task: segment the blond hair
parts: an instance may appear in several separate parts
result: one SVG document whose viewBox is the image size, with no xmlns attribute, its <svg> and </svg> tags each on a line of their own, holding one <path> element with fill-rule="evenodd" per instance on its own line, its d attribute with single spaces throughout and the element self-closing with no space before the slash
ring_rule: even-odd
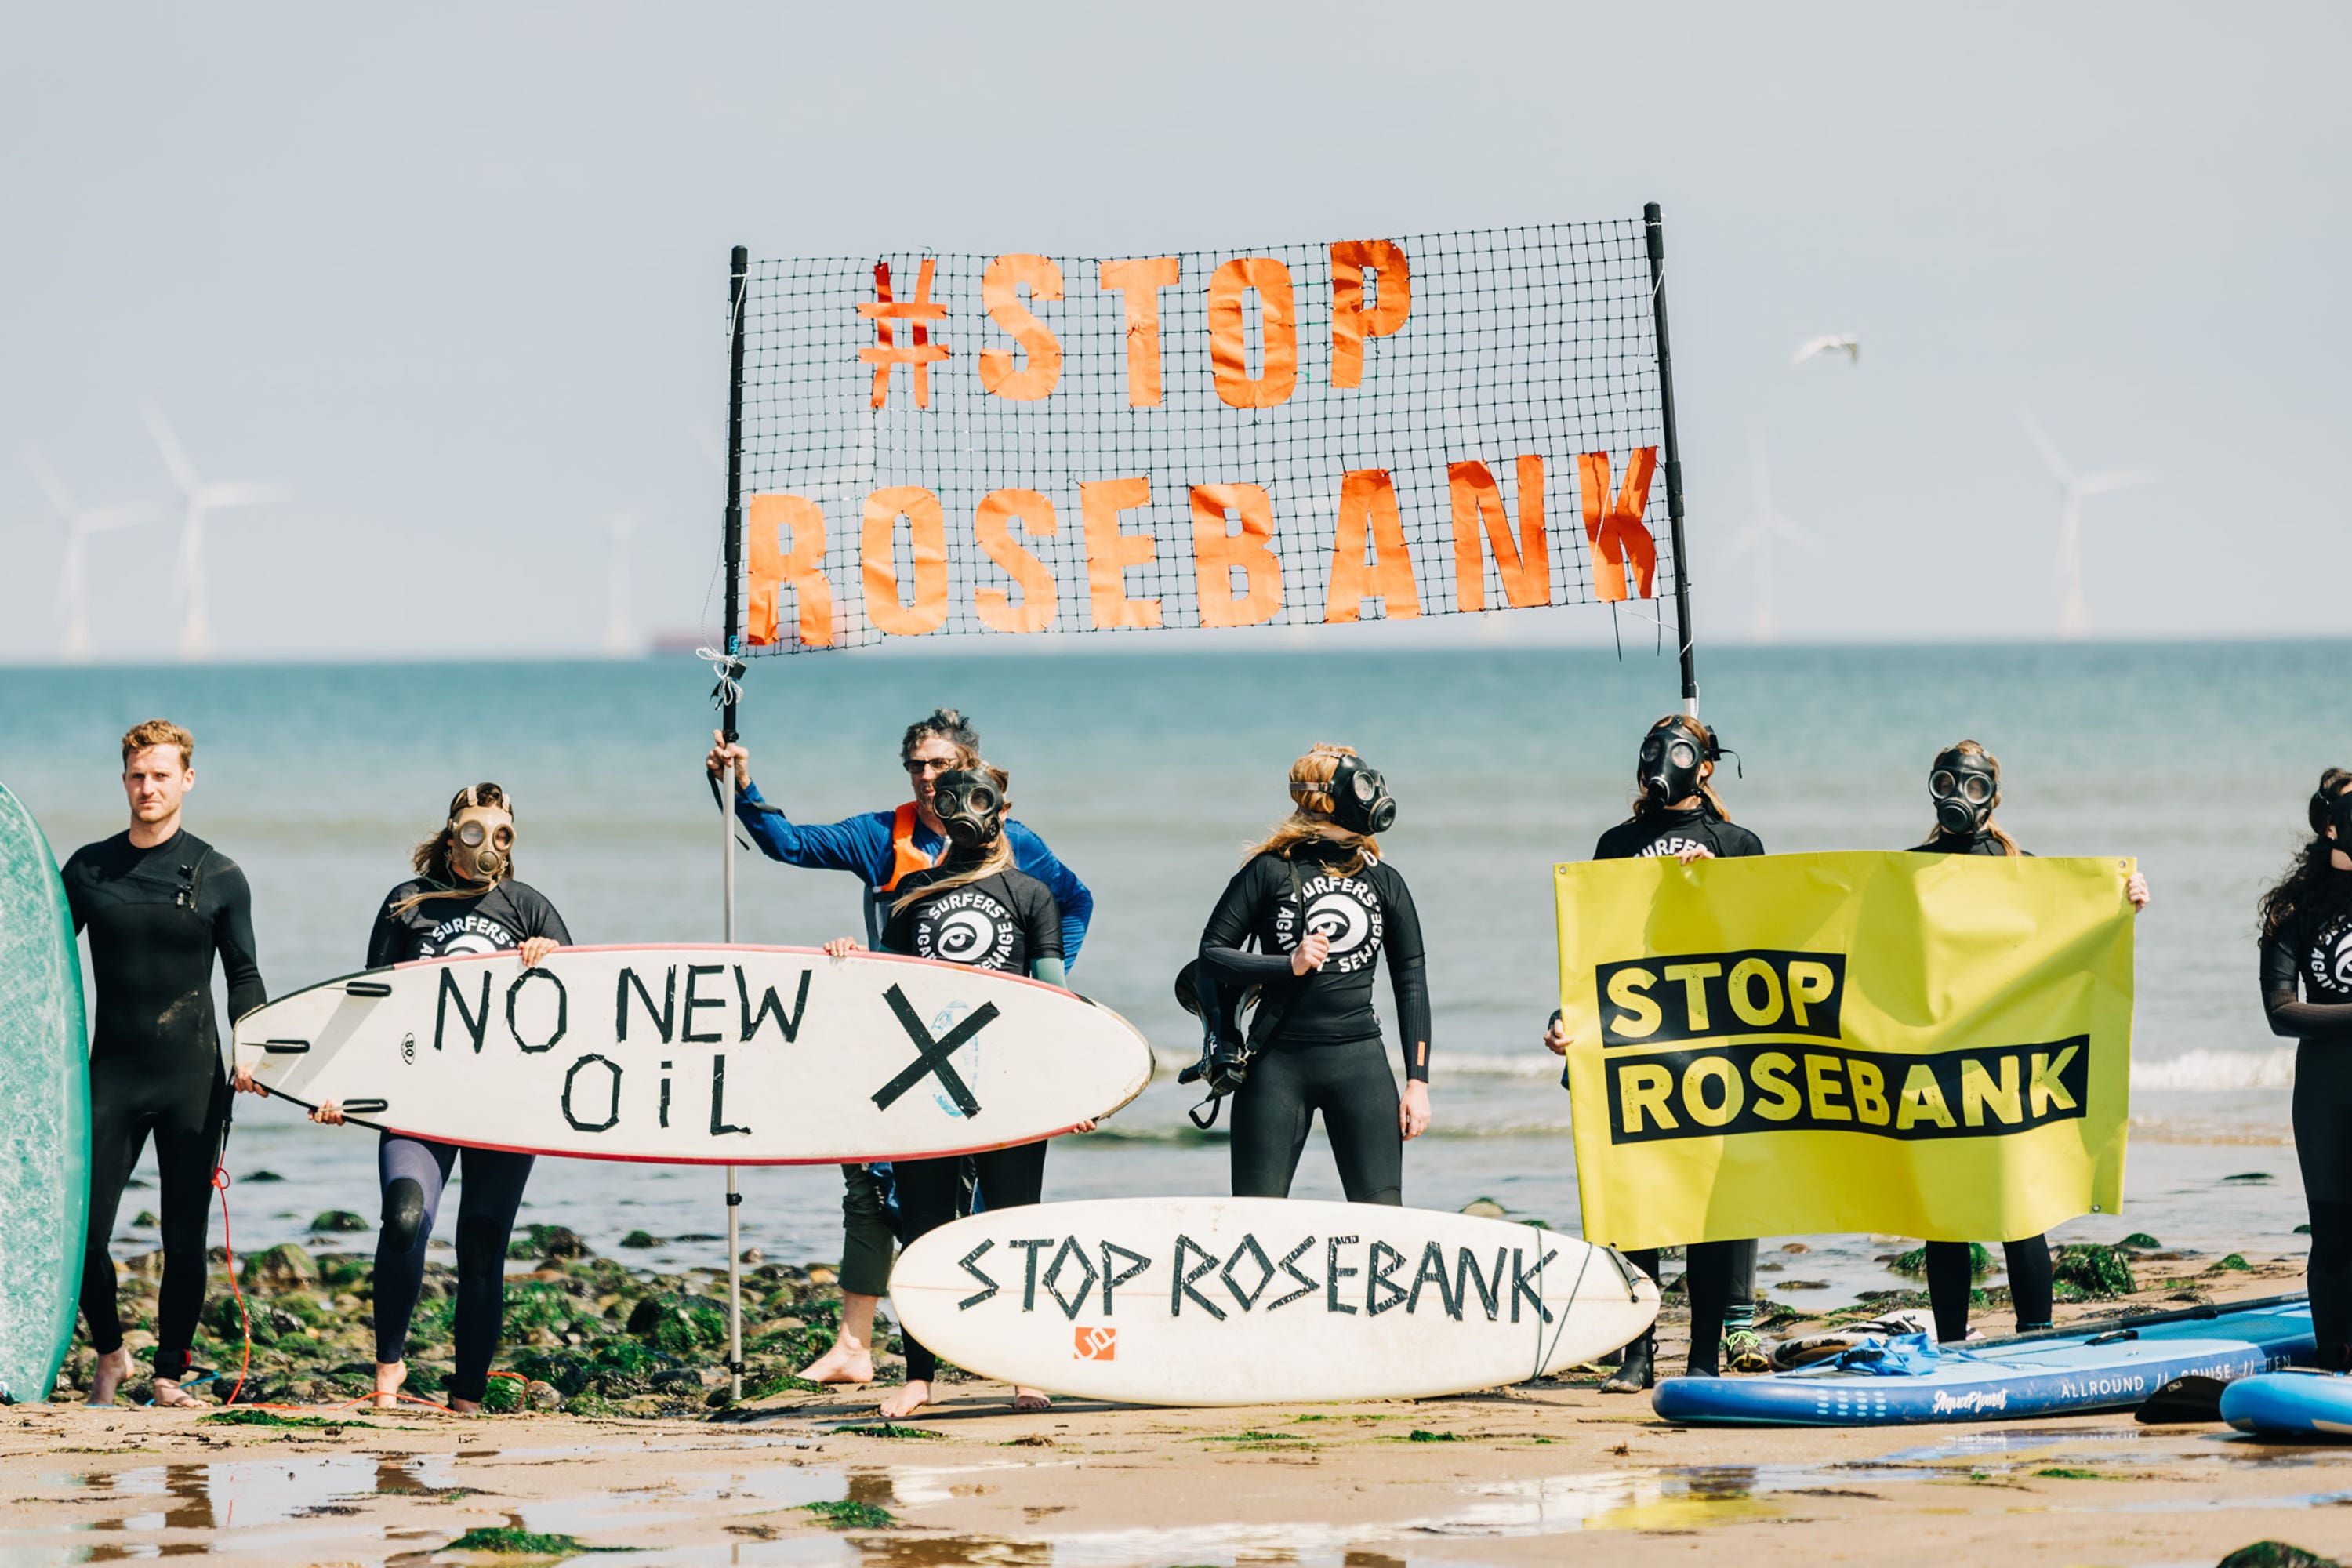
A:
<svg viewBox="0 0 2352 1568">
<path fill-rule="evenodd" d="M 2022 854 L 2020 846 L 1991 816 L 2000 803 L 1999 762 L 1980 743 L 1973 740 L 1962 740 L 1938 752 L 1938 757 L 1955 752 L 1980 760 L 1993 777 L 1994 792 L 1987 806 L 1987 815 L 1983 829 L 2003 847 L 2005 855 L 2014 858 Z M 1930 834 L 1930 842 L 1945 836 L 1939 822 Z"/>
<path fill-rule="evenodd" d="M 158 718 L 143 721 L 134 726 L 123 735 L 121 742 L 121 758 L 126 768 L 132 756 L 139 751 L 166 745 L 177 746 L 182 752 L 184 771 L 193 767 L 193 737 L 187 730 L 169 721 Z"/>
<path fill-rule="evenodd" d="M 1337 868 L 1343 876 L 1359 874 L 1369 858 L 1378 858 L 1380 849 L 1376 837 L 1349 830 L 1331 819 L 1337 804 L 1328 787 L 1342 760 L 1359 755 L 1351 747 L 1319 742 L 1290 766 L 1287 787 L 1297 808 L 1262 840 L 1244 852 L 1244 862 L 1269 853 L 1289 859 L 1296 847 L 1306 842 L 1331 843 L 1354 850 L 1347 865 Z"/>
<path fill-rule="evenodd" d="M 957 867 L 948 875 L 907 892 L 891 906 L 891 913 L 897 913 L 919 901 L 923 901 L 984 879 L 1012 867 L 1014 859 L 1008 835 L 1001 825 L 1010 807 L 1009 772 L 980 761 L 975 766 L 988 774 L 997 790 L 1001 803 L 999 832 L 979 858 L 957 865 L 953 848 L 940 865 Z"/>
</svg>

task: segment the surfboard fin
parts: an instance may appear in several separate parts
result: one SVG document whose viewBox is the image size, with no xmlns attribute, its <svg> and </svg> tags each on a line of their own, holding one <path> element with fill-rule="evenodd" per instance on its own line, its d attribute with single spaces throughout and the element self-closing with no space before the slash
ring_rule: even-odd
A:
<svg viewBox="0 0 2352 1568">
<path fill-rule="evenodd" d="M 2228 1380 L 2192 1373 L 2166 1381 L 2134 1411 L 2137 1423 L 2155 1425 L 2216 1423 L 2221 1420 L 2221 1399 Z"/>
</svg>

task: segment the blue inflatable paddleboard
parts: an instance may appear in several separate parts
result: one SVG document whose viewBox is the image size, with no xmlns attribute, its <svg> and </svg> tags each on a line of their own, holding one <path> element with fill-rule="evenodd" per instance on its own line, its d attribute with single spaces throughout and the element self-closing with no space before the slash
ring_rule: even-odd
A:
<svg viewBox="0 0 2352 1568">
<path fill-rule="evenodd" d="M 2221 1393 L 2221 1412 L 2222 1419 L 2238 1430 L 2272 1436 L 2352 1438 L 2352 1379 L 2337 1374 L 2290 1371 L 2252 1376 L 2231 1383 Z"/>
<path fill-rule="evenodd" d="M 1920 1335 L 1895 1342 L 1889 1352 L 1859 1351 L 1795 1371 L 1763 1375 L 1666 1379 L 1654 1390 L 1654 1408 L 1664 1419 L 1690 1424 L 1842 1426 L 1914 1424 L 2050 1416 L 2134 1408 L 2168 1380 L 2192 1373 L 2230 1381 L 2276 1369 L 2312 1353 L 2314 1339 L 2307 1300 L 2299 1296 L 2104 1321 L 2079 1328 L 1936 1347 Z M 2352 1412 L 2352 1392 L 2340 1407 Z"/>
</svg>

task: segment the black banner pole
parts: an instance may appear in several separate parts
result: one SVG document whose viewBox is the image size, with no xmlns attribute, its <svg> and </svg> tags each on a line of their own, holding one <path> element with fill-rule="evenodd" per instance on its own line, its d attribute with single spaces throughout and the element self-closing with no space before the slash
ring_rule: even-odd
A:
<svg viewBox="0 0 2352 1568">
<path fill-rule="evenodd" d="M 725 574 L 721 734 L 730 744 L 738 738 L 738 680 L 742 671 L 742 574 L 743 516 L 742 481 L 743 387 L 748 287 L 748 249 L 740 246 L 732 249 L 730 277 L 730 383 L 725 530 L 722 550 Z M 736 1166 L 726 1167 L 730 1399 L 741 1399 L 743 1368 L 740 1300 L 741 1254 L 739 1220 L 741 1199 Z M 722 814 L 722 941 L 735 942 L 734 808 L 740 783 L 731 762 L 726 769 Z"/>
<path fill-rule="evenodd" d="M 1675 573 L 1675 590 L 1684 712 L 1696 719 L 1699 711 L 1699 690 L 1696 673 L 1694 635 L 1691 623 L 1688 561 L 1685 528 L 1685 501 L 1674 398 L 1664 279 L 1664 252 L 1660 204 L 1648 203 L 1643 212 L 1653 289 L 1652 298 L 1662 412 L 1664 474 Z"/>
</svg>

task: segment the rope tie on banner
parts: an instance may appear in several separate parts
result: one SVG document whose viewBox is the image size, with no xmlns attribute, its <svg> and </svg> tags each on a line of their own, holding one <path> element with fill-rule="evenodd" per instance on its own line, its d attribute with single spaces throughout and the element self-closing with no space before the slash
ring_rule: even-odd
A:
<svg viewBox="0 0 2352 1568">
<path fill-rule="evenodd" d="M 721 709 L 740 701 L 741 694 L 741 679 L 748 668 L 740 658 L 705 645 L 696 649 L 696 657 L 711 666 L 716 681 L 712 693 L 712 707 Z"/>
</svg>

